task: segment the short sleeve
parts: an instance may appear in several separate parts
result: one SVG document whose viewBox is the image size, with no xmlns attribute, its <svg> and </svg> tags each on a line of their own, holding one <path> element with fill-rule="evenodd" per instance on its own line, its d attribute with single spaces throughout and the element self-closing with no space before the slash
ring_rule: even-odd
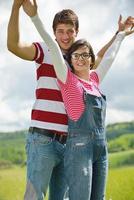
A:
<svg viewBox="0 0 134 200">
<path fill-rule="evenodd" d="M 38 42 L 34 43 L 33 43 L 36 49 L 36 51 L 34 59 L 33 59 L 36 63 L 41 64 L 43 62 L 44 58 L 44 53 L 42 48 L 40 44 L 41 43 L 36 43 Z"/>
<path fill-rule="evenodd" d="M 90 79 L 94 84 L 95 85 L 98 87 L 99 85 L 99 79 L 98 75 L 95 71 L 91 71 L 90 75 Z"/>
</svg>

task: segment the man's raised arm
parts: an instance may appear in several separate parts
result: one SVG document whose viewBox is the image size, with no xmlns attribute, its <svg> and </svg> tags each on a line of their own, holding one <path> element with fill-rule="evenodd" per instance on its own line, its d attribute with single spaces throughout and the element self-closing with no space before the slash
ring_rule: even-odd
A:
<svg viewBox="0 0 134 200">
<path fill-rule="evenodd" d="M 17 56 L 23 59 L 28 60 L 33 60 L 34 56 L 35 56 L 35 52 L 36 50 L 34 45 L 32 44 L 28 45 L 21 42 L 20 39 L 19 21 L 19 19 L 20 9 L 24 1 L 25 0 L 14 0 L 12 7 L 11 15 L 9 21 L 7 33 L 7 47 L 9 51 L 10 51 Z"/>
</svg>

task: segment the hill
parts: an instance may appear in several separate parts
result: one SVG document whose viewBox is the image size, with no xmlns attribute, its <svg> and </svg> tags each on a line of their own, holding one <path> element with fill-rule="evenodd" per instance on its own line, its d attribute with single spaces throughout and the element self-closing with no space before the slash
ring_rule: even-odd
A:
<svg viewBox="0 0 134 200">
<path fill-rule="evenodd" d="M 14 132 L 4 132 L 6 133 L 1 132 L 0 135 L 0 168 L 10 167 L 14 164 L 20 165 L 24 165 L 26 161 L 25 149 L 25 145 L 26 131 L 18 131 Z"/>
<path fill-rule="evenodd" d="M 16 165 L 25 165 L 26 161 L 25 146 L 25 142 L 27 133 L 26 129 L 21 131 L 11 132 L 0 132 L 0 168 L 10 167 L 15 164 Z M 117 123 L 108 125 L 106 129 L 106 133 L 108 141 L 108 147 L 109 153 L 118 152 L 129 151 L 134 149 L 134 121 L 130 122 Z M 123 159 L 123 156 L 120 158 Z M 134 160 L 133 162 L 130 164 L 134 163 Z M 124 155 L 126 154 L 121 154 Z M 126 161 L 125 157 L 124 158 Z"/>
<path fill-rule="evenodd" d="M 134 131 L 134 121 L 130 122 L 125 122 L 119 123 L 109 124 L 106 128 L 106 133 L 108 141 L 116 138 L 120 136 L 128 133 L 132 133 L 133 135 Z"/>
</svg>

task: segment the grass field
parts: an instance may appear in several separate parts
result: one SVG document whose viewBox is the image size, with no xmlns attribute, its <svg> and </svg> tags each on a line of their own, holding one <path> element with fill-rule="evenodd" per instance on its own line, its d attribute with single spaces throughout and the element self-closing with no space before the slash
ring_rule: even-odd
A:
<svg viewBox="0 0 134 200">
<path fill-rule="evenodd" d="M 0 172 L 0 200 L 21 200 L 23 199 L 23 195 L 25 188 L 25 170 L 24 168 L 14 167 L 16 168 L 6 169 L 1 169 Z"/>
<path fill-rule="evenodd" d="M 109 170 L 109 174 L 107 188 L 107 196 L 106 200 L 134 200 L 134 166 L 130 166 L 132 167 L 126 167 L 122 168 L 112 169 Z"/>
<path fill-rule="evenodd" d="M 132 167 L 127 167 L 112 169 L 110 169 L 109 174 L 107 188 L 107 200 L 134 200 L 134 166 L 130 166 Z M 25 168 L 24 168 L 14 167 L 16 168 L 8 169 L 4 169 L 0 170 L 0 200 L 23 200 L 23 196 L 25 188 L 25 174 L 26 172 Z M 47 199 L 48 198 L 44 199 L 47 200 Z"/>
</svg>

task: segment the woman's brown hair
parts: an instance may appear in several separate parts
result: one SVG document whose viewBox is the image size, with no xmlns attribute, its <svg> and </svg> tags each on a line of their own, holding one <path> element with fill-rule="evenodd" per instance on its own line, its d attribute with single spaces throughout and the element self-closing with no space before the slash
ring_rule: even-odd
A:
<svg viewBox="0 0 134 200">
<path fill-rule="evenodd" d="M 67 53 L 67 60 L 69 64 L 72 69 L 72 72 L 74 70 L 72 65 L 71 58 L 72 53 L 76 51 L 78 49 L 84 46 L 87 46 L 89 50 L 89 53 L 91 53 L 91 58 L 92 62 L 90 66 L 90 69 L 92 69 L 95 63 L 95 57 L 92 46 L 91 46 L 89 42 L 88 43 L 85 39 L 81 39 L 79 40 L 78 40 L 72 44 L 72 45 L 69 49 Z"/>
</svg>

